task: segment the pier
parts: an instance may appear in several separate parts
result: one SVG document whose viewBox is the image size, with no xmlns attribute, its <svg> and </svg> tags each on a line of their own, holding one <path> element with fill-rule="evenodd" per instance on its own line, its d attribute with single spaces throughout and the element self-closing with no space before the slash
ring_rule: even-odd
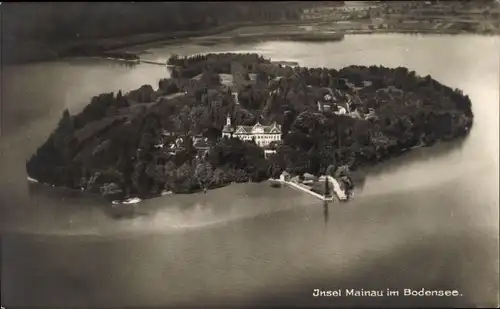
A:
<svg viewBox="0 0 500 309">
<path fill-rule="evenodd" d="M 326 197 L 325 195 L 312 191 L 310 186 L 290 180 L 285 176 L 281 175 L 279 180 L 277 179 L 271 179 L 272 183 L 277 181 L 282 184 L 288 185 L 293 188 L 300 190 L 317 198 L 323 201 L 333 201 L 335 197 Z M 323 182 L 327 181 L 329 185 L 332 184 L 332 190 L 337 200 L 342 201 L 347 201 L 348 197 L 345 191 L 341 187 L 337 179 L 331 176 L 326 176 L 322 175 L 318 180 L 318 182 Z"/>
<path fill-rule="evenodd" d="M 322 195 L 317 193 L 310 190 L 310 188 L 304 185 L 296 183 L 292 181 L 283 181 L 281 182 L 292 187 L 293 188 L 298 189 L 315 197 L 323 201 L 332 201 L 334 200 L 333 197 L 326 197 Z"/>
<path fill-rule="evenodd" d="M 165 61 L 166 62 L 157 61 L 149 60 L 145 60 L 141 59 L 140 62 L 144 63 L 153 64 L 165 66 L 167 66 L 167 62 Z"/>
<path fill-rule="evenodd" d="M 170 68 L 177 67 L 174 65 L 168 65 L 166 60 L 165 62 L 150 60 L 146 60 L 140 59 L 142 60 L 138 60 L 142 63 L 152 64 L 157 65 L 164 66 Z"/>
<path fill-rule="evenodd" d="M 165 67 L 170 68 L 177 67 L 174 65 L 168 65 L 166 61 L 165 62 L 149 60 L 139 59 L 127 59 L 115 57 L 104 57 L 105 59 L 115 61 L 126 62 L 134 64 L 144 63 L 149 64 L 164 66 Z"/>
<path fill-rule="evenodd" d="M 340 201 L 341 199 L 342 201 L 347 200 L 347 196 L 345 192 L 340 186 L 340 185 L 337 180 L 334 177 L 330 176 L 323 176 L 318 180 L 324 180 L 328 179 L 329 183 L 331 183 L 333 186 L 333 190 Z"/>
</svg>

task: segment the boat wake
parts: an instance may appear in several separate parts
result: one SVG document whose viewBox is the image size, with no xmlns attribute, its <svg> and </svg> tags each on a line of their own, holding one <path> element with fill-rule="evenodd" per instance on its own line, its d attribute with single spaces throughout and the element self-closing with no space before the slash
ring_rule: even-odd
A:
<svg viewBox="0 0 500 309">
<path fill-rule="evenodd" d="M 13 234 L 55 237 L 97 237 L 126 238 L 138 236 L 177 233 L 206 228 L 214 228 L 244 220 L 251 220 L 258 217 L 269 216 L 279 212 L 288 211 L 310 204 L 310 199 L 297 199 L 292 203 L 265 205 L 257 198 L 241 203 L 241 200 L 236 200 L 230 204 L 222 204 L 218 202 L 198 202 L 194 204 L 187 205 L 181 201 L 169 199 L 150 199 L 142 201 L 141 205 L 113 205 L 115 210 L 127 207 L 124 211 L 125 215 L 119 218 L 111 217 L 107 211 L 96 208 L 88 212 L 80 210 L 76 213 L 70 212 L 57 218 L 51 217 L 46 220 L 25 226 L 15 226 L 8 230 Z M 157 201 L 162 201 L 162 205 L 158 205 Z M 128 206 L 134 206 L 133 210 Z"/>
</svg>

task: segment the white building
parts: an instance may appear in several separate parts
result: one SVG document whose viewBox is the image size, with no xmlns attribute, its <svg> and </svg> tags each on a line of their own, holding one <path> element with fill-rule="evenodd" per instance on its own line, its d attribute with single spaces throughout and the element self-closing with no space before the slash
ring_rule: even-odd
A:
<svg viewBox="0 0 500 309">
<path fill-rule="evenodd" d="M 238 94 L 237 92 L 232 92 L 232 96 L 236 105 L 239 105 L 239 101 Z"/>
<path fill-rule="evenodd" d="M 343 115 L 347 114 L 347 112 L 346 108 L 345 108 L 341 106 L 339 106 L 338 109 L 339 110 L 333 113 L 339 115 Z"/>
<path fill-rule="evenodd" d="M 238 138 L 242 140 L 250 140 L 255 139 L 255 142 L 261 147 L 266 147 L 272 142 L 281 140 L 281 126 L 275 123 L 268 126 L 258 123 L 253 126 L 238 126 L 235 128 L 232 126 L 230 117 L 228 115 L 226 125 L 223 130 L 222 136 L 233 137 Z"/>
<path fill-rule="evenodd" d="M 267 158 L 272 155 L 275 154 L 276 154 L 276 150 L 266 149 L 265 151 L 264 149 L 264 154 L 265 158 Z"/>
</svg>

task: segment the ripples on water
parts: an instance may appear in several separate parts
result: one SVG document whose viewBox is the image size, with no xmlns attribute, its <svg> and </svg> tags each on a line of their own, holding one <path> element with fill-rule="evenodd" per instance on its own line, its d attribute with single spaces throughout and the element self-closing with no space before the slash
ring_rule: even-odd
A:
<svg viewBox="0 0 500 309">
<path fill-rule="evenodd" d="M 196 229 L 216 225 L 226 224 L 232 221 L 241 220 L 271 215 L 278 212 L 288 211 L 308 205 L 315 200 L 298 192 L 271 188 L 268 182 L 256 184 L 238 184 L 210 191 L 205 194 L 201 193 L 186 195 L 172 195 L 145 200 L 137 204 L 112 206 L 98 197 L 61 188 L 56 189 L 42 184 L 30 184 L 30 192 L 33 198 L 40 204 L 41 209 L 31 209 L 34 223 L 14 230 L 24 234 L 29 233 L 66 236 L 82 235 L 105 236 L 121 236 L 128 237 L 139 234 L 174 232 L 180 229 Z M 49 204 L 57 199 L 59 203 Z M 284 199 L 289 202 L 283 204 Z"/>
</svg>

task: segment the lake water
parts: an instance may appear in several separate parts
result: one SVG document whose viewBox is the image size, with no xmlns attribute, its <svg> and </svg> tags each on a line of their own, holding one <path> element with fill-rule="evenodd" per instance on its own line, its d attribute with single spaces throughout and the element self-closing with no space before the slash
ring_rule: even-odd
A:
<svg viewBox="0 0 500 309">
<path fill-rule="evenodd" d="M 131 68 L 107 60 L 77 59 L 9 67 L 2 70 L 2 136 L 0 144 L 0 207 L 3 232 L 2 245 L 2 302 L 4 306 L 100 307 L 149 306 L 237 305 L 380 306 L 390 307 L 409 306 L 483 307 L 498 305 L 499 159 L 499 135 L 500 41 L 498 37 L 460 36 L 417 36 L 388 34 L 347 36 L 343 42 L 322 43 L 268 42 L 242 45 L 150 47 L 141 57 L 153 60 L 165 60 L 173 53 L 184 55 L 211 51 L 258 52 L 277 60 L 297 61 L 302 65 L 340 68 L 352 64 L 368 65 L 405 66 L 423 76 L 428 74 L 444 84 L 461 89 L 472 98 L 475 122 L 471 135 L 462 143 L 450 143 L 419 150 L 373 168 L 362 191 L 348 204 L 330 204 L 328 223 L 324 218 L 322 204 L 314 198 L 290 189 L 274 189 L 265 183 L 237 185 L 198 194 L 157 198 L 138 204 L 138 217 L 120 220 L 112 219 L 99 198 L 25 182 L 25 161 L 47 137 L 65 108 L 76 114 L 97 93 L 121 90 L 127 91 L 148 83 L 156 87 L 158 80 L 169 73 L 161 66 L 142 64 Z M 462 295 L 458 297 L 368 297 L 312 298 L 314 288 L 329 290 L 353 288 L 365 289 L 458 289 Z"/>
</svg>

